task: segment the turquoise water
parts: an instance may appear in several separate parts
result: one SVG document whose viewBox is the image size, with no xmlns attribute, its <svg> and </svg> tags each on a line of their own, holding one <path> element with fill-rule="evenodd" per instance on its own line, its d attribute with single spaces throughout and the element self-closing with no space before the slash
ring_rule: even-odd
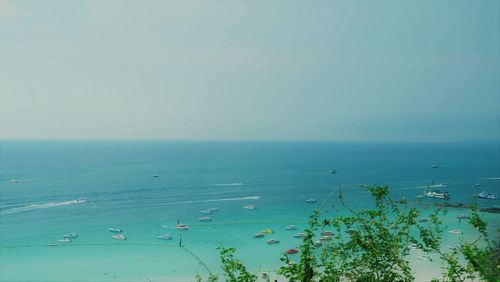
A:
<svg viewBox="0 0 500 282">
<path fill-rule="evenodd" d="M 483 190 L 500 195 L 500 153 L 498 144 L 400 144 L 378 143 L 280 142 L 243 142 L 85 141 L 2 141 L 0 156 L 0 281 L 165 281 L 192 280 L 197 273 L 206 276 L 207 270 L 191 253 L 177 246 L 181 235 L 183 245 L 200 259 L 212 272 L 219 272 L 218 246 L 237 247 L 238 255 L 253 271 L 276 269 L 281 265 L 279 258 L 284 250 L 301 244 L 291 235 L 299 231 L 284 231 L 285 227 L 292 223 L 303 229 L 314 206 L 305 202 L 309 197 L 325 202 L 324 208 L 338 202 L 332 193 L 342 186 L 352 207 L 362 207 L 369 203 L 369 196 L 359 188 L 360 184 L 389 184 L 393 196 L 413 199 L 422 194 L 423 186 L 430 183 L 446 183 L 452 202 L 470 202 L 475 194 Z M 470 228 L 454 219 L 457 214 L 465 211 L 451 208 L 446 223 L 450 228 L 464 230 L 464 235 L 445 234 L 445 244 L 453 245 L 461 238 L 474 238 L 475 234 Z M 254 239 L 252 235 L 266 228 L 272 228 L 276 233 L 270 236 L 282 240 L 278 245 L 267 245 L 264 239 Z M 213 222 L 199 222 L 200 211 L 216 206 L 221 210 L 211 215 Z M 112 240 L 108 227 L 121 227 L 129 240 L 123 241 Z M 80 236 L 69 245 L 57 242 L 67 232 L 77 232 Z M 191 227 L 189 231 L 180 232 L 174 229 L 178 220 Z M 479 200 L 481 206 L 500 206 L 499 200 Z M 170 232 L 175 238 L 171 241 L 161 241 L 155 237 Z M 498 215 L 484 214 L 493 226 L 498 226 Z M 256 204 L 257 210 L 242 209 L 247 204 Z M 474 183 L 481 183 L 482 187 L 473 187 Z M 336 168 L 337 174 L 327 172 Z M 430 168 L 437 163 L 441 168 Z M 83 196 L 87 201 L 77 202 Z"/>
</svg>

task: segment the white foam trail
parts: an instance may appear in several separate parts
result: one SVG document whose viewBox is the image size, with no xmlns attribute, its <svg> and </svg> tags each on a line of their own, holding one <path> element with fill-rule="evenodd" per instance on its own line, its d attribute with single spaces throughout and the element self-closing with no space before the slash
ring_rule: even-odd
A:
<svg viewBox="0 0 500 282">
<path fill-rule="evenodd" d="M 487 178 L 485 179 L 494 180 L 500 180 L 500 177 L 489 177 L 491 178 Z"/>
<path fill-rule="evenodd" d="M 87 201 L 86 199 L 76 199 L 74 200 L 67 201 L 61 202 L 52 202 L 40 204 L 34 204 L 26 206 L 15 208 L 8 209 L 1 212 L 0 213 L 1 214 L 10 214 L 14 213 L 30 211 L 32 210 L 49 208 L 61 206 L 65 206 L 75 204 L 83 203 Z"/>
<path fill-rule="evenodd" d="M 246 196 L 248 197 L 228 198 L 212 199 L 208 200 L 204 200 L 186 201 L 173 202 L 167 203 L 155 204 L 149 205 L 152 206 L 158 206 L 171 205 L 184 204 L 201 203 L 216 202 L 231 201 L 250 200 L 255 200 L 260 199 L 260 196 Z"/>
<path fill-rule="evenodd" d="M 217 187 L 218 185 L 218 187 L 225 186 L 241 186 L 245 185 L 242 183 L 237 182 L 233 183 L 229 183 L 213 184 L 207 186 L 213 186 Z"/>
</svg>

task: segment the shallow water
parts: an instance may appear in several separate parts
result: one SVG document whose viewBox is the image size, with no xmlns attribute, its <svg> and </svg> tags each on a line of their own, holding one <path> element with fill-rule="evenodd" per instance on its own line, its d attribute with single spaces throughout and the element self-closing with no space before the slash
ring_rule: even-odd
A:
<svg viewBox="0 0 500 282">
<path fill-rule="evenodd" d="M 483 190 L 500 194 L 500 170 L 499 149 L 496 144 L 413 144 L 294 142 L 200 142 L 32 141 L 2 141 L 1 145 L 0 166 L 0 281 L 107 281 L 192 280 L 197 273 L 206 276 L 206 270 L 198 258 L 213 272 L 219 271 L 217 246 L 238 247 L 237 255 L 253 270 L 277 269 L 281 264 L 279 258 L 284 250 L 299 245 L 301 241 L 290 236 L 300 231 L 284 231 L 287 225 L 294 224 L 301 228 L 305 227 L 309 215 L 316 205 L 304 203 L 309 197 L 324 201 L 323 208 L 327 212 L 329 205 L 338 204 L 336 190 L 342 187 L 350 204 L 357 209 L 369 204 L 369 196 L 359 188 L 360 184 L 389 184 L 394 197 L 405 197 L 411 200 L 422 194 L 423 186 L 432 183 L 446 183 L 447 187 L 439 189 L 450 192 L 452 202 L 470 202 L 475 194 Z M 450 208 L 447 221 L 448 229 L 462 229 L 464 235 L 444 234 L 445 245 L 454 245 L 460 238 L 473 239 L 477 235 L 464 223 L 459 223 L 455 217 L 464 210 Z M 267 245 L 264 239 L 255 239 L 252 235 L 266 228 L 272 228 L 276 234 L 266 236 L 281 239 L 281 244 Z M 125 241 L 112 240 L 108 227 L 119 226 L 129 238 Z M 200 211 L 216 206 L 221 210 L 211 215 L 212 222 L 199 222 L 198 218 L 204 216 Z M 77 232 L 80 236 L 67 246 L 57 242 L 64 233 Z M 189 231 L 179 232 L 173 228 L 178 220 L 191 226 Z M 478 200 L 481 206 L 499 206 L 499 200 Z M 175 238 L 171 241 L 162 241 L 155 237 L 170 232 Z M 498 226 L 498 215 L 484 214 L 494 226 Z M 241 207 L 248 204 L 255 204 L 258 210 L 246 210 Z M 181 235 L 183 245 L 198 257 L 177 246 Z M 416 267 L 425 268 L 425 263 L 415 261 Z M 336 168 L 337 174 L 327 173 Z M 430 168 L 437 163 L 441 168 Z M 422 199 L 428 204 L 434 200 Z M 482 187 L 473 187 L 480 182 Z"/>
</svg>

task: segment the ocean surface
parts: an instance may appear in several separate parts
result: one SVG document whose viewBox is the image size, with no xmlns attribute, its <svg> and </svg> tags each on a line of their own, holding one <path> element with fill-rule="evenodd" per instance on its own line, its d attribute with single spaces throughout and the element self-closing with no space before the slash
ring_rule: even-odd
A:
<svg viewBox="0 0 500 282">
<path fill-rule="evenodd" d="M 207 271 L 220 272 L 218 246 L 237 247 L 237 256 L 254 271 L 274 270 L 281 266 L 280 258 L 284 250 L 298 246 L 301 241 L 291 236 L 307 225 L 308 216 L 317 205 L 304 202 L 312 197 L 322 203 L 323 216 L 334 216 L 329 206 L 338 204 L 337 191 L 340 186 L 354 209 L 370 205 L 370 196 L 360 188 L 360 184 L 388 184 L 393 197 L 431 203 L 438 200 L 418 198 L 426 185 L 446 183 L 440 190 L 449 192 L 452 202 L 470 203 L 481 190 L 500 195 L 500 144 L 490 143 L 475 144 L 457 143 L 450 144 L 298 142 L 85 141 L 0 141 L 0 281 L 193 281 L 196 274 L 207 277 Z M 464 235 L 444 234 L 444 244 L 453 245 L 461 239 L 470 239 L 477 235 L 467 224 L 457 222 L 456 215 L 468 211 L 450 208 L 445 223 L 448 229 L 461 229 Z M 121 227 L 128 240 L 122 241 L 111 239 L 110 227 Z M 210 215 L 212 222 L 200 222 L 201 211 L 215 206 L 220 210 Z M 499 214 L 483 213 L 493 231 L 499 226 Z M 57 242 L 67 232 L 77 232 L 79 236 L 70 243 Z M 477 200 L 481 207 L 500 207 L 500 200 Z M 253 238 L 253 234 L 270 227 L 275 233 L 262 239 Z M 175 230 L 177 222 L 191 226 L 188 231 Z M 159 240 L 157 236 L 166 233 L 172 234 L 172 241 Z M 281 244 L 267 245 L 264 241 L 270 238 L 278 238 Z M 415 269 L 426 268 L 425 263 L 415 259 Z M 285 227 L 291 224 L 298 225 L 298 231 L 286 231 Z M 241 207 L 254 204 L 257 210 L 248 210 Z M 338 170 L 335 175 L 328 172 L 333 169 Z M 178 247 L 180 239 L 184 248 Z"/>
</svg>

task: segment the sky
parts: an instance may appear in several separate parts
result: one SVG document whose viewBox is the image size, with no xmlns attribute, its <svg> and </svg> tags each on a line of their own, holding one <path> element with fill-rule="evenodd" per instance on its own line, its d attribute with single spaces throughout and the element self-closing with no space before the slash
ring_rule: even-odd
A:
<svg viewBox="0 0 500 282">
<path fill-rule="evenodd" d="M 0 0 L 0 139 L 147 139 L 202 140 L 305 140 L 439 142 L 500 140 L 500 1 L 151 1 L 112 1 Z"/>
</svg>

